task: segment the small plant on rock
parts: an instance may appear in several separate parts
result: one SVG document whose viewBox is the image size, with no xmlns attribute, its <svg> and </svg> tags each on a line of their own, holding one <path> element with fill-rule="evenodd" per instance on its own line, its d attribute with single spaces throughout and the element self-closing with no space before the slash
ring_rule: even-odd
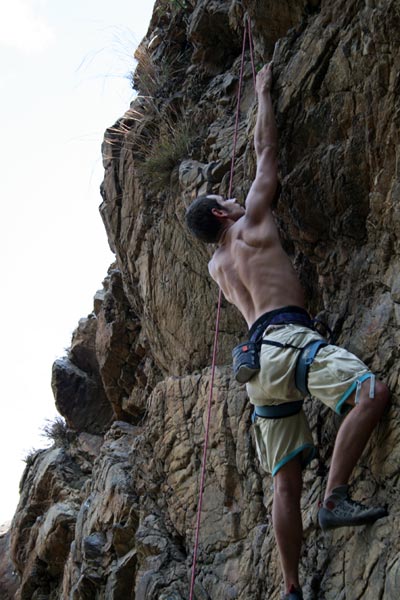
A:
<svg viewBox="0 0 400 600">
<path fill-rule="evenodd" d="M 65 421 L 62 417 L 56 417 L 53 421 L 47 420 L 46 424 L 43 427 L 42 432 L 42 436 L 48 439 L 53 442 L 56 447 L 65 447 L 69 446 L 71 439 L 71 433 Z"/>
</svg>

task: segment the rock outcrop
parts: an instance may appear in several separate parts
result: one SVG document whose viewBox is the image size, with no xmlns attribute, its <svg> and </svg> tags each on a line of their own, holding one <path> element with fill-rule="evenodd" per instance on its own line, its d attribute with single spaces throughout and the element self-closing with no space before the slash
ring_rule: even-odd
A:
<svg viewBox="0 0 400 600">
<path fill-rule="evenodd" d="M 274 104 L 279 130 L 282 192 L 274 210 L 283 241 L 308 293 L 310 312 L 326 318 L 341 344 L 360 356 L 391 388 L 392 403 L 353 475 L 355 498 L 388 506 L 390 516 L 367 528 L 340 530 L 324 537 L 315 521 L 339 421 L 324 407 L 310 398 L 305 407 L 320 451 L 319 467 L 306 470 L 303 496 L 304 542 L 301 570 L 306 599 L 397 600 L 400 574 L 400 542 L 396 525 L 400 452 L 399 414 L 400 233 L 399 127 L 400 123 L 400 4 L 394 0 L 264 0 L 157 0 L 147 35 L 137 51 L 138 65 L 132 81 L 139 94 L 123 117 L 105 132 L 103 155 L 105 173 L 100 210 L 116 260 L 95 300 L 93 313 L 79 322 L 68 355 L 54 364 L 53 385 L 56 403 L 66 422 L 54 432 L 55 446 L 30 456 L 21 484 L 21 499 L 7 540 L 15 571 L 3 560 L 1 590 L 19 600 L 43 599 L 184 600 L 188 596 L 210 373 L 210 361 L 218 291 L 206 272 L 210 250 L 193 239 L 184 226 L 185 207 L 200 193 L 226 194 L 228 190 L 244 13 L 251 19 L 257 65 L 274 58 Z M 271 524 L 272 479 L 259 468 L 252 437 L 250 409 L 244 389 L 231 378 L 230 351 L 245 333 L 245 325 L 237 310 L 223 302 L 195 591 L 197 600 L 277 600 L 281 589 L 281 578 Z M 246 58 L 233 185 L 237 198 L 244 198 L 256 171 L 252 140 L 256 111 L 249 54 Z"/>
</svg>

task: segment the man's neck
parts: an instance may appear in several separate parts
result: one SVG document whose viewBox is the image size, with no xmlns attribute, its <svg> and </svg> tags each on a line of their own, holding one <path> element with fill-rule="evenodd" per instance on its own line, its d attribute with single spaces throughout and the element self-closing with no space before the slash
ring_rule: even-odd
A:
<svg viewBox="0 0 400 600">
<path fill-rule="evenodd" d="M 226 238 L 228 231 L 229 227 L 225 227 L 227 228 L 224 228 L 218 240 L 218 246 L 220 247 L 224 245 L 226 240 Z"/>
</svg>

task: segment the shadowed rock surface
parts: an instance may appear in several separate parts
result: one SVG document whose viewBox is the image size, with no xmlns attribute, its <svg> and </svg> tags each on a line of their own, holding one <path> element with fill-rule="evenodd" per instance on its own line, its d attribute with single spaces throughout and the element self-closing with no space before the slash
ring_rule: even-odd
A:
<svg viewBox="0 0 400 600">
<path fill-rule="evenodd" d="M 52 373 L 56 404 L 67 425 L 55 438 L 54 447 L 30 456 L 21 484 L 21 499 L 8 537 L 2 537 L 1 591 L 19 600 L 44 599 L 183 600 L 188 598 L 218 289 L 208 276 L 207 263 L 212 251 L 192 238 L 184 226 L 185 209 L 199 193 L 226 194 L 228 189 L 244 12 L 251 18 L 257 66 L 274 58 L 273 98 L 279 131 L 282 193 L 274 209 L 284 243 L 308 292 L 310 312 L 327 320 L 341 344 L 357 354 L 391 387 L 392 404 L 353 474 L 354 499 L 388 507 L 390 516 L 368 527 L 343 529 L 323 536 L 315 519 L 339 422 L 333 414 L 312 398 L 305 404 L 321 459 L 306 471 L 302 505 L 305 538 L 300 568 L 307 600 L 397 600 L 400 587 L 400 539 L 397 531 L 400 442 L 399 428 L 400 216 L 399 143 L 400 107 L 400 5 L 392 0 L 264 0 L 182 0 L 178 2 L 157 1 L 147 35 L 137 51 L 138 66 L 132 81 L 139 94 L 123 117 L 105 132 L 103 155 L 105 172 L 100 210 L 116 260 L 94 300 L 94 312 L 78 324 L 67 356 L 57 360 Z M 282 583 L 271 523 L 272 479 L 260 471 L 252 437 L 250 408 L 244 389 L 232 379 L 230 352 L 247 331 L 237 310 L 223 301 L 195 593 L 196 600 L 278 600 Z M 233 188 L 235 196 L 244 199 L 256 172 L 252 141 L 256 112 L 249 53 L 246 57 Z"/>
</svg>

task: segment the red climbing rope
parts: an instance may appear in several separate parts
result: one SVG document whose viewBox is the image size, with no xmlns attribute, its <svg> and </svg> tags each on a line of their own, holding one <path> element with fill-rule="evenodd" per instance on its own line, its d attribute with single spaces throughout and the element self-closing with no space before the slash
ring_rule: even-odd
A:
<svg viewBox="0 0 400 600">
<path fill-rule="evenodd" d="M 254 45 L 251 27 L 251 24 L 250 19 L 247 15 L 246 19 L 248 32 L 249 40 L 250 57 L 251 61 L 253 79 L 254 89 L 256 93 L 256 71 L 255 67 L 254 50 Z"/>
<path fill-rule="evenodd" d="M 247 28 L 245 25 L 243 36 L 242 50 L 240 70 L 239 79 L 239 83 L 237 97 L 237 104 L 235 122 L 233 141 L 232 152 L 230 175 L 229 187 L 228 192 L 228 198 L 230 198 L 232 193 L 233 182 L 234 168 L 235 164 L 236 150 L 238 135 L 239 126 L 240 108 L 240 102 L 242 87 L 243 80 L 244 62 L 246 43 L 247 32 Z"/>
<path fill-rule="evenodd" d="M 217 313 L 215 328 L 214 342 L 211 375 L 206 425 L 205 438 L 203 453 L 201 476 L 197 514 L 196 530 L 192 568 L 190 592 L 190 596 L 189 600 L 192 600 L 193 596 L 198 548 L 202 505 L 205 479 L 206 461 L 208 446 L 209 431 L 211 416 L 211 412 L 215 371 L 218 343 L 219 325 L 221 309 L 222 293 L 220 288 L 219 293 Z"/>
<path fill-rule="evenodd" d="M 206 470 L 206 463 L 211 415 L 215 374 L 216 361 L 218 345 L 219 327 L 222 298 L 222 291 L 220 288 L 219 292 L 212 360 L 210 387 L 209 392 L 205 433 L 205 438 L 203 452 L 201 475 L 197 513 L 195 540 L 194 546 L 192 568 L 189 600 L 193 600 L 194 587 L 195 581 L 200 528 L 202 507 Z M 256 79 L 253 51 L 253 44 L 250 20 L 246 15 L 243 37 L 242 51 L 238 90 L 236 115 L 232 150 L 231 169 L 228 196 L 230 199 L 232 192 L 233 180 L 239 124 L 240 110 L 240 102 L 243 80 L 244 62 L 246 46 L 247 32 L 249 37 L 250 52 L 254 84 Z"/>
</svg>

